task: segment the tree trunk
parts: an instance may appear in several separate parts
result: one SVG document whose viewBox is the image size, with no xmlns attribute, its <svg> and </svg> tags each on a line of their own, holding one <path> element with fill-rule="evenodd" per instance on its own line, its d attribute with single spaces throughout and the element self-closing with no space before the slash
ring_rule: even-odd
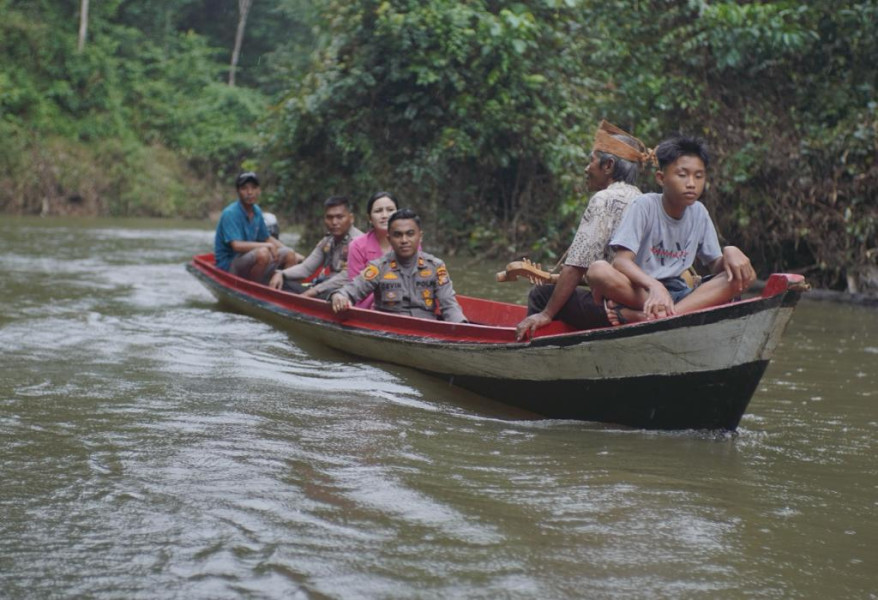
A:
<svg viewBox="0 0 878 600">
<path fill-rule="evenodd" d="M 81 0 L 80 24 L 79 28 L 78 47 L 77 45 L 78 52 L 82 52 L 84 48 L 87 34 L 89 0 Z"/>
<path fill-rule="evenodd" d="M 229 75 L 229 86 L 235 86 L 235 77 L 241 48 L 247 19 L 250 9 L 254 0 L 238 0 L 239 13 L 239 17 L 235 39 L 235 42 L 231 59 Z"/>
</svg>

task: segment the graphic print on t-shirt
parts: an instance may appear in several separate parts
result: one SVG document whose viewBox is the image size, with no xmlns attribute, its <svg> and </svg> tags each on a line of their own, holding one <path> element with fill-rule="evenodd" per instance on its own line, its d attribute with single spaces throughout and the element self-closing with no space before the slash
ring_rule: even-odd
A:
<svg viewBox="0 0 878 600">
<path fill-rule="evenodd" d="M 650 251 L 660 262 L 661 266 L 666 266 L 666 259 L 670 261 L 676 261 L 685 260 L 688 255 L 688 251 L 684 248 L 681 248 L 679 243 L 675 243 L 677 250 L 666 250 L 664 247 L 664 240 L 661 240 L 658 245 L 651 247 Z"/>
</svg>

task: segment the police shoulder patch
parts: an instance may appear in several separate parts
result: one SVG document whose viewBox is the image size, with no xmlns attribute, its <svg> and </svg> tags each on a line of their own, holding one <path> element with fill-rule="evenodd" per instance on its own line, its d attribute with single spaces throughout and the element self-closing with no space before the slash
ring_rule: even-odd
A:
<svg viewBox="0 0 878 600">
<path fill-rule="evenodd" d="M 448 282 L 449 279 L 446 267 L 442 265 L 436 270 L 438 281 L 438 285 L 443 285 Z"/>
<path fill-rule="evenodd" d="M 379 269 L 374 265 L 369 265 L 363 273 L 363 277 L 368 281 L 374 279 L 379 273 Z"/>
</svg>

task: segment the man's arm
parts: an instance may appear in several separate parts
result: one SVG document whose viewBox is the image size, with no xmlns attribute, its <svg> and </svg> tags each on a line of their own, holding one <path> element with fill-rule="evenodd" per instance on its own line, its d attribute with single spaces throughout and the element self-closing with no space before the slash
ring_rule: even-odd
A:
<svg viewBox="0 0 878 600">
<path fill-rule="evenodd" d="M 529 316 L 520 322 L 516 328 L 516 338 L 519 342 L 527 335 L 533 335 L 536 330 L 549 324 L 569 299 L 587 271 L 588 266 L 596 261 L 604 259 L 607 247 L 614 230 L 621 220 L 625 204 L 610 204 L 606 191 L 600 191 L 592 196 L 582 216 L 577 230 L 568 252 L 566 261 L 548 303 L 542 311 Z"/>
<path fill-rule="evenodd" d="M 459 323 L 468 322 L 457 300 L 450 277 L 444 264 L 440 264 L 436 270 L 437 276 L 435 294 L 441 312 L 442 320 L 449 322 Z"/>
<path fill-rule="evenodd" d="M 570 298 L 585 273 L 585 269 L 566 264 L 562 269 L 555 287 L 547 304 L 541 312 L 528 316 L 516 326 L 516 338 L 519 342 L 527 335 L 533 336 L 536 330 L 549 324 Z"/>
<path fill-rule="evenodd" d="M 271 254 L 273 259 L 277 259 L 277 248 L 269 242 L 259 242 L 251 241 L 235 240 L 229 243 L 235 253 L 241 254 L 263 247 L 268 248 Z"/>
<path fill-rule="evenodd" d="M 281 271 L 281 270 L 276 271 L 269 282 L 269 286 L 279 290 L 282 287 L 284 279 L 302 280 L 308 277 L 316 271 L 323 263 L 324 254 L 322 249 L 324 244 L 322 239 L 305 260 L 293 266 Z"/>
<path fill-rule="evenodd" d="M 712 273 L 716 274 L 724 270 L 728 280 L 734 284 L 737 291 L 740 293 L 748 289 L 755 279 L 756 275 L 749 259 L 740 249 L 734 246 L 725 246 L 722 251 L 722 256 L 713 261 L 709 266 Z"/>
<path fill-rule="evenodd" d="M 340 289 L 349 282 L 347 271 L 341 271 L 336 273 L 324 281 L 316 285 L 311 286 L 303 295 L 311 297 Z"/>
<path fill-rule="evenodd" d="M 274 236 L 269 236 L 267 240 L 266 241 L 271 244 L 276 248 L 279 249 L 285 247 L 286 247 L 279 239 L 272 237 Z"/>
<path fill-rule="evenodd" d="M 305 259 L 302 255 L 291 248 L 278 239 L 270 235 L 266 241 L 274 246 L 276 250 L 280 250 L 284 248 L 288 248 L 295 256 L 296 263 L 302 262 Z"/>
<path fill-rule="evenodd" d="M 355 303 L 361 300 L 377 289 L 379 283 L 378 276 L 380 270 L 374 264 L 370 264 L 353 280 L 348 282 L 340 289 L 332 294 L 329 299 L 332 305 L 333 311 L 337 313 L 345 311 L 351 307 L 351 302 Z"/>
</svg>

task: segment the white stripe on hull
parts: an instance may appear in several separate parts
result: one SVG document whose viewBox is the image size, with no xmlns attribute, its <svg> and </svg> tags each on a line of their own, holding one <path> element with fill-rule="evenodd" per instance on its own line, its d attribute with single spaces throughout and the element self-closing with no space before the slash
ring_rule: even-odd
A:
<svg viewBox="0 0 878 600">
<path fill-rule="evenodd" d="M 294 312 L 286 313 L 281 309 L 247 301 L 213 290 L 218 298 L 232 302 L 246 312 L 282 315 L 285 328 L 304 334 L 331 347 L 367 358 L 449 375 L 464 375 L 512 380 L 543 381 L 598 379 L 614 379 L 723 370 L 740 365 L 770 359 L 792 314 L 792 308 L 777 307 L 714 322 L 669 329 L 663 328 L 638 335 L 607 339 L 593 339 L 567 346 L 551 345 L 535 346 L 452 343 L 385 335 L 339 328 L 333 324 L 303 320 Z"/>
</svg>

